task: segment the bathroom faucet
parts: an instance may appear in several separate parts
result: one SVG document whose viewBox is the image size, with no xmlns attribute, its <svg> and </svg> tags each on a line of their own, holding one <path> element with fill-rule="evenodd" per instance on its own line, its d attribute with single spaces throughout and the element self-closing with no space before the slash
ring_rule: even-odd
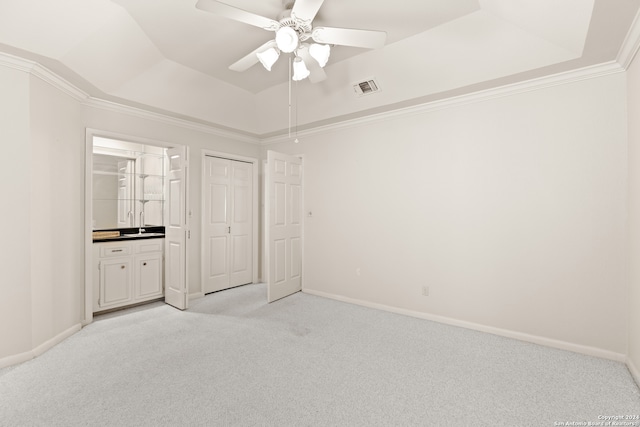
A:
<svg viewBox="0 0 640 427">
<path fill-rule="evenodd" d="M 141 211 L 140 214 L 139 235 L 146 231 L 143 227 L 144 227 L 144 211 Z"/>
</svg>

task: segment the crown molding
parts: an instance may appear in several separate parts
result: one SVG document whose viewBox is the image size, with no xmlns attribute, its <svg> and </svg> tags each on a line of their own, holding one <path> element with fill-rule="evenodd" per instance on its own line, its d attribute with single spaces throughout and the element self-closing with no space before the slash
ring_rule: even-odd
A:
<svg viewBox="0 0 640 427">
<path fill-rule="evenodd" d="M 61 91 L 67 95 L 80 102 L 86 100 L 89 96 L 88 94 L 43 66 L 36 62 L 5 53 L 0 52 L 0 65 L 28 73 L 36 77 L 55 88 Z"/>
<path fill-rule="evenodd" d="M 443 99 L 381 113 L 373 114 L 358 118 L 344 121 L 297 132 L 297 138 L 301 137 L 365 125 L 371 122 L 387 120 L 435 111 L 509 96 L 534 91 L 622 72 L 626 71 L 616 60 L 604 63 L 520 82 Z M 285 134 L 261 139 L 261 145 L 270 145 L 285 142 L 292 138 Z"/>
<path fill-rule="evenodd" d="M 12 55 L 0 51 L 0 65 L 1 65 L 7 68 L 10 68 L 25 72 L 30 73 L 37 64 L 36 62 L 31 61 Z"/>
<path fill-rule="evenodd" d="M 84 102 L 89 96 L 89 94 L 83 91 L 44 67 L 37 63 L 31 71 L 32 75 L 40 79 L 80 102 Z"/>
<path fill-rule="evenodd" d="M 254 144 L 260 144 L 259 138 L 231 130 L 224 129 L 209 125 L 199 123 L 185 119 L 178 118 L 159 113 L 106 100 L 92 97 L 89 97 L 83 104 L 87 106 L 124 114 L 158 122 L 200 132 L 232 139 L 236 141 Z"/>
<path fill-rule="evenodd" d="M 617 56 L 617 62 L 621 65 L 624 70 L 627 70 L 631 64 L 640 47 L 640 10 L 634 18 L 630 28 L 620 49 Z"/>
<path fill-rule="evenodd" d="M 36 77 L 86 106 L 107 110 L 184 128 L 191 130 L 223 137 L 246 143 L 258 144 L 261 140 L 257 137 L 188 120 L 174 117 L 168 115 L 93 97 L 45 67 L 36 62 L 6 53 L 0 51 L 0 66 L 24 72 Z"/>
<path fill-rule="evenodd" d="M 452 97 L 356 118 L 316 127 L 298 132 L 296 137 L 301 137 L 365 125 L 371 122 L 391 119 L 434 111 L 508 96 L 622 72 L 626 70 L 640 46 L 640 13 L 636 18 L 619 53 L 617 60 L 570 71 Z M 38 63 L 12 55 L 0 52 L 0 65 L 28 73 L 42 80 L 87 106 L 124 114 L 204 133 L 231 139 L 240 142 L 262 145 L 270 145 L 287 141 L 291 138 L 284 134 L 266 138 L 189 120 L 115 102 L 93 97 Z"/>
</svg>

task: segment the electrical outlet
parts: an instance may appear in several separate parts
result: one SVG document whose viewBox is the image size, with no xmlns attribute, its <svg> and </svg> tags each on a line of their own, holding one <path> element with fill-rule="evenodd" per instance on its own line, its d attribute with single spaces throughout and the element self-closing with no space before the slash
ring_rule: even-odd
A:
<svg viewBox="0 0 640 427">
<path fill-rule="evenodd" d="M 429 287 L 427 286 L 422 286 L 422 295 L 425 296 L 429 296 Z"/>
</svg>

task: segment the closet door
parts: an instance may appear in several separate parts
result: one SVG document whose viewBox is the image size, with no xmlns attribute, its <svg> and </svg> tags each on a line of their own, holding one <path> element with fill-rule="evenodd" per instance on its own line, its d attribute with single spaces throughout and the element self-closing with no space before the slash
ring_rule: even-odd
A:
<svg viewBox="0 0 640 427">
<path fill-rule="evenodd" d="M 204 173 L 203 185 L 204 193 L 203 261 L 203 292 L 208 293 L 252 282 L 252 182 L 252 164 L 214 157 L 206 156 L 203 169 Z"/>
<path fill-rule="evenodd" d="M 228 255 L 229 237 L 229 221 L 228 208 L 230 201 L 230 160 L 206 156 L 204 162 L 204 205 L 203 254 L 203 292 L 208 293 L 229 287 Z"/>
<path fill-rule="evenodd" d="M 229 214 L 230 222 L 230 261 L 229 265 L 230 273 L 230 286 L 236 286 L 252 282 L 252 205 L 253 165 L 245 162 L 231 161 L 231 209 Z"/>
</svg>

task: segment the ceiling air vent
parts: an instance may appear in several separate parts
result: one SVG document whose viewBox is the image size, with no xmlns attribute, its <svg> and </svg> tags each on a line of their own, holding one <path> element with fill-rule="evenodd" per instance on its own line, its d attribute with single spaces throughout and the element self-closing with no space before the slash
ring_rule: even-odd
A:
<svg viewBox="0 0 640 427">
<path fill-rule="evenodd" d="M 362 96 L 366 95 L 380 91 L 380 87 L 373 77 L 362 82 L 356 83 L 352 85 L 357 96 Z"/>
</svg>

